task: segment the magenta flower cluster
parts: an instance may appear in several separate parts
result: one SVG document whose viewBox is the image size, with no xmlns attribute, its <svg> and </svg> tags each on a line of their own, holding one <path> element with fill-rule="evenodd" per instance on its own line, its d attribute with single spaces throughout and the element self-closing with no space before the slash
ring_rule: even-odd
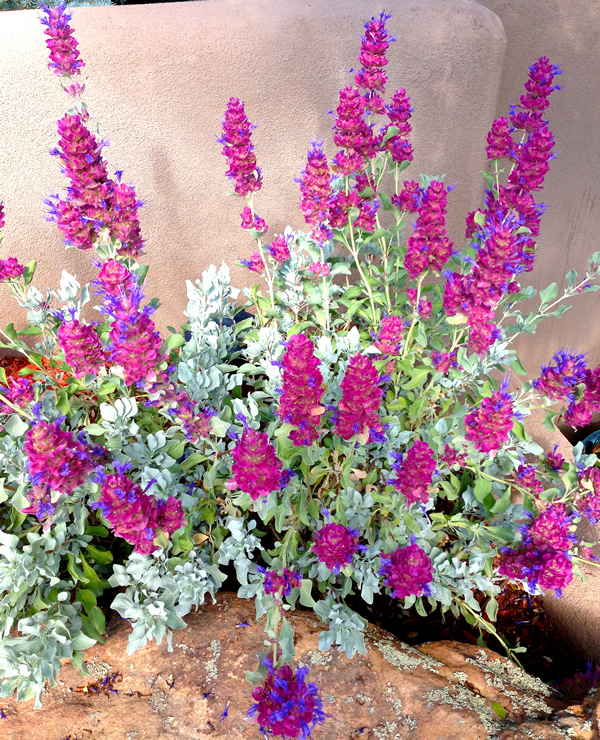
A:
<svg viewBox="0 0 600 740">
<path fill-rule="evenodd" d="M 150 554 L 158 548 L 153 542 L 159 530 L 170 536 L 185 523 L 181 501 L 172 497 L 162 500 L 146 495 L 138 484 L 134 483 L 128 476 L 121 473 L 100 476 L 103 482 L 100 499 L 91 506 L 95 509 L 100 509 L 117 536 L 121 537 L 134 546 L 134 551 L 143 554 Z"/>
<path fill-rule="evenodd" d="M 223 134 L 218 140 L 223 146 L 222 154 L 226 157 L 229 168 L 226 175 L 235 182 L 235 192 L 239 195 L 244 197 L 254 192 L 259 191 L 262 185 L 262 178 L 251 141 L 251 132 L 255 126 L 250 124 L 244 109 L 244 102 L 232 97 L 228 103 L 223 122 Z"/>
<path fill-rule="evenodd" d="M 420 207 L 423 196 L 423 190 L 416 181 L 403 181 L 403 186 L 397 195 L 392 195 L 391 200 L 392 204 L 400 209 L 409 213 L 417 213 Z"/>
<path fill-rule="evenodd" d="M 384 584 L 392 590 L 391 595 L 395 598 L 402 599 L 412 595 L 416 596 L 429 595 L 429 585 L 433 578 L 433 568 L 430 558 L 417 544 L 413 543 L 404 547 L 400 547 L 390 554 L 381 556 L 381 568 L 378 575 L 384 576 Z"/>
<path fill-rule="evenodd" d="M 34 399 L 34 387 L 32 382 L 29 378 L 21 377 L 8 377 L 8 388 L 0 388 L 0 410 L 2 407 L 2 401 L 6 400 L 12 405 L 10 408 L 7 403 L 5 408 L 4 413 L 10 413 L 13 405 L 22 408 L 27 407 Z"/>
<path fill-rule="evenodd" d="M 256 719 L 263 734 L 278 737 L 308 739 L 316 725 L 325 721 L 326 717 L 316 684 L 306 681 L 309 671 L 308 667 L 300 667 L 294 672 L 291 666 L 287 664 L 275 669 L 269 660 L 265 659 L 262 664 L 268 667 L 267 677 L 252 691 L 252 698 L 256 702 L 247 713 Z"/>
<path fill-rule="evenodd" d="M 28 462 L 29 478 L 33 485 L 48 488 L 52 491 L 58 491 L 69 494 L 78 486 L 82 485 L 95 464 L 89 451 L 83 443 L 77 440 L 71 432 L 61 430 L 59 421 L 50 423 L 39 421 L 27 431 L 25 436 L 24 449 Z"/>
<path fill-rule="evenodd" d="M 69 24 L 72 16 L 67 12 L 65 4 L 62 3 L 54 7 L 39 6 L 47 17 L 42 17 L 41 22 L 47 27 L 44 33 L 48 37 L 46 44 L 50 53 L 50 61 L 48 67 L 57 77 L 79 75 L 84 65 L 78 50 L 78 43 L 73 36 L 74 31 Z"/>
<path fill-rule="evenodd" d="M 489 453 L 498 450 L 507 442 L 516 417 L 512 396 L 506 391 L 504 383 L 501 388 L 482 400 L 480 404 L 465 416 L 465 438 L 474 443 L 475 449 L 480 452 Z"/>
<path fill-rule="evenodd" d="M 597 524 L 600 520 L 600 468 L 594 466 L 585 470 L 580 477 L 580 492 L 577 498 L 577 507 L 580 513 L 587 517 L 592 524 Z"/>
<path fill-rule="evenodd" d="M 366 104 L 366 110 L 372 114 L 379 114 L 384 112 L 384 101 L 381 96 L 385 91 L 385 86 L 387 82 L 387 75 L 383 68 L 389 63 L 385 55 L 389 47 L 388 34 L 385 25 L 386 21 L 390 19 L 391 15 L 382 12 L 378 18 L 374 17 L 364 25 L 366 32 L 362 38 L 361 49 L 358 57 L 361 67 L 354 79 L 356 85 L 363 93 Z"/>
<path fill-rule="evenodd" d="M 523 541 L 518 548 L 503 548 L 497 573 L 513 580 L 525 581 L 532 592 L 538 586 L 542 589 L 553 589 L 558 597 L 573 578 L 573 568 L 569 550 L 575 543 L 575 537 L 569 530 L 573 517 L 564 504 L 551 504 L 536 518 L 524 528 Z"/>
<path fill-rule="evenodd" d="M 17 259 L 13 257 L 10 257 L 5 260 L 0 260 L 0 282 L 17 279 L 23 274 L 25 269 L 24 266 L 19 263 Z"/>
<path fill-rule="evenodd" d="M 410 104 L 410 98 L 403 88 L 395 91 L 389 104 L 385 106 L 386 112 L 390 123 L 381 129 L 379 139 L 381 149 L 389 154 L 393 162 L 399 164 L 413 161 L 413 150 L 408 138 L 413 128 L 409 122 L 412 112 Z M 398 133 L 389 136 L 391 126 L 398 128 Z"/>
<path fill-rule="evenodd" d="M 325 224 L 329 217 L 329 210 L 332 199 L 331 174 L 326 156 L 322 149 L 322 141 L 313 141 L 311 148 L 308 153 L 306 166 L 299 179 L 301 196 L 300 209 L 304 216 L 306 223 L 315 227 L 312 233 L 313 238 L 321 243 L 329 237 L 329 232 Z"/>
<path fill-rule="evenodd" d="M 410 278 L 414 280 L 430 269 L 440 273 L 452 254 L 453 244 L 448 238 L 445 223 L 447 196 L 448 190 L 441 181 L 434 180 L 430 184 L 421 199 L 415 230 L 408 240 L 405 261 L 405 266 Z"/>
<path fill-rule="evenodd" d="M 579 384 L 587 382 L 587 371 L 585 358 L 583 354 L 576 355 L 566 351 L 560 351 L 551 358 L 554 365 L 542 366 L 540 377 L 532 381 L 532 386 L 541 394 L 552 400 L 574 400 L 574 391 Z"/>
<path fill-rule="evenodd" d="M 468 342 L 473 351 L 481 355 L 489 349 L 499 336 L 494 320 L 496 307 L 505 295 L 519 290 L 513 276 L 532 269 L 535 249 L 534 237 L 539 233 L 539 222 L 543 207 L 535 202 L 533 192 L 540 190 L 549 167 L 554 141 L 546 123 L 540 116 L 549 105 L 548 97 L 554 89 L 553 79 L 561 71 L 543 56 L 532 66 L 526 87 L 527 95 L 521 96 L 520 103 L 511 116 L 512 129 L 508 129 L 508 121 L 504 117 L 495 121 L 488 137 L 488 156 L 494 158 L 509 156 L 514 162 L 505 186 L 499 186 L 497 197 L 490 189 L 487 193 L 486 209 L 479 212 L 478 224 L 475 220 L 476 212 L 470 213 L 467 219 L 467 238 L 473 238 L 478 251 L 470 274 L 449 273 L 444 293 L 444 306 L 451 317 L 462 312 L 467 318 L 470 331 Z M 523 141 L 517 146 L 512 139 L 513 130 L 522 133 Z M 516 234 L 520 227 L 526 227 L 530 233 Z"/>
<path fill-rule="evenodd" d="M 436 459 L 433 451 L 427 443 L 417 439 L 405 455 L 394 453 L 396 460 L 391 466 L 396 472 L 396 477 L 387 482 L 393 485 L 405 498 L 408 506 L 416 502 L 426 503 L 429 499 L 429 486 L 431 485 L 436 468 Z"/>
<path fill-rule="evenodd" d="M 228 481 L 228 488 L 233 491 L 236 487 L 242 491 L 249 494 L 253 501 L 266 497 L 273 491 L 280 490 L 282 479 L 281 463 L 277 457 L 276 452 L 266 433 L 261 433 L 250 428 L 246 428 L 243 433 L 241 439 L 232 452 L 233 462 L 232 468 L 233 478 Z"/>
<path fill-rule="evenodd" d="M 318 438 L 321 415 L 325 409 L 320 405 L 325 389 L 322 375 L 319 369 L 319 360 L 315 357 L 313 342 L 303 332 L 291 336 L 287 343 L 285 352 L 281 360 L 282 374 L 282 391 L 278 412 L 282 421 L 298 427 L 290 433 L 290 438 L 296 446 L 312 444 Z"/>
<path fill-rule="evenodd" d="M 321 563 L 325 564 L 327 568 L 335 574 L 339 573 L 344 566 L 352 562 L 352 556 L 360 549 L 358 531 L 333 522 L 328 522 L 320 529 L 315 532 L 314 539 L 311 549 Z"/>
<path fill-rule="evenodd" d="M 68 244 L 84 250 L 90 249 L 98 239 L 101 228 L 107 228 L 112 238 L 120 239 L 119 255 L 137 258 L 144 247 L 137 213 L 142 204 L 137 198 L 133 187 L 120 182 L 120 172 L 115 182 L 108 175 L 106 162 L 102 159 L 102 150 L 106 143 L 98 141 L 85 125 L 86 119 L 83 114 L 67 114 L 58 123 L 59 147 L 51 153 L 60 156 L 63 166 L 62 172 L 68 179 L 67 199 L 63 200 L 55 196 L 46 201 L 50 211 L 50 216 L 57 224 Z"/>
<path fill-rule="evenodd" d="M 517 483 L 520 487 L 525 488 L 535 494 L 540 493 L 544 491 L 544 483 L 537 478 L 537 469 L 535 465 L 521 463 L 516 470 L 516 479 Z"/>
<path fill-rule="evenodd" d="M 263 587 L 267 595 L 282 596 L 290 596 L 293 588 L 298 588 L 301 584 L 301 575 L 292 571 L 286 567 L 283 568 L 283 572 L 281 575 L 274 570 L 266 570 L 260 566 L 257 566 L 257 570 L 265 576 Z"/>
<path fill-rule="evenodd" d="M 211 429 L 211 419 L 216 416 L 216 411 L 209 407 L 205 407 L 201 410 L 196 402 L 194 402 L 186 391 L 175 391 L 168 388 L 164 401 L 172 399 L 175 403 L 175 407 L 169 410 L 170 414 L 175 417 L 182 426 L 187 440 L 194 444 L 200 440 L 208 437 Z"/>
<path fill-rule="evenodd" d="M 394 314 L 386 316 L 382 319 L 380 329 L 377 335 L 374 345 L 384 355 L 394 356 L 399 354 L 401 343 L 403 326 L 403 322 L 400 316 Z"/>
<path fill-rule="evenodd" d="M 338 405 L 338 416 L 335 428 L 336 432 L 346 441 L 357 434 L 363 434 L 378 426 L 379 418 L 378 412 L 381 402 L 383 391 L 379 385 L 380 379 L 379 374 L 371 358 L 367 355 L 355 354 L 350 360 L 344 377 L 340 385 L 342 392 L 342 397 Z"/>
<path fill-rule="evenodd" d="M 110 344 L 107 348 L 110 361 L 123 368 L 123 378 L 128 385 L 135 383 L 156 383 L 161 376 L 158 366 L 164 361 L 165 355 L 161 352 L 162 340 L 151 318 L 155 308 L 148 305 L 141 307 L 144 295 L 133 274 L 111 259 L 103 267 L 96 281 L 99 293 L 104 297 L 104 303 L 100 311 L 112 319 L 109 336 Z"/>
<path fill-rule="evenodd" d="M 101 341 L 94 326 L 82 324 L 79 320 L 73 319 L 62 324 L 58 331 L 59 344 L 65 355 L 65 360 L 71 367 L 75 376 L 79 379 L 88 374 L 97 376 L 99 368 L 103 367 L 106 359 Z"/>
<path fill-rule="evenodd" d="M 586 371 L 583 395 L 579 400 L 572 400 L 564 414 L 564 419 L 566 423 L 573 427 L 584 426 L 591 422 L 593 414 L 600 412 L 600 366 L 592 370 Z"/>
</svg>

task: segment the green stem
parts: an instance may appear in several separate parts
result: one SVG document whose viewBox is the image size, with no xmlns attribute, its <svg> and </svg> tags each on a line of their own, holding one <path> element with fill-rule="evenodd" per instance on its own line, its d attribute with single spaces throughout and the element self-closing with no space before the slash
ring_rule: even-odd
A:
<svg viewBox="0 0 600 740">
<path fill-rule="evenodd" d="M 419 312 L 418 314 L 422 285 L 422 284 L 427 272 L 425 272 L 418 278 L 417 285 L 417 294 L 414 312 L 414 316 L 405 341 L 402 356 L 403 360 L 407 356 L 412 338 L 412 333 L 419 317 Z"/>
<path fill-rule="evenodd" d="M 456 602 L 467 610 L 485 630 L 494 636 L 503 647 L 509 659 L 513 660 L 521 669 L 525 670 L 523 666 L 507 643 L 502 638 L 492 624 L 483 619 L 479 614 L 469 607 L 465 601 L 461 599 L 456 599 Z"/>
<path fill-rule="evenodd" d="M 349 245 L 346 239 L 346 244 L 355 262 L 362 281 L 365 287 L 370 303 L 372 315 L 372 323 L 375 324 L 375 319 L 376 313 L 374 300 L 372 290 L 369 282 L 364 272 L 360 262 L 358 250 L 356 249 L 354 237 L 354 229 L 350 215 L 348 221 L 349 225 L 350 243 Z"/>
</svg>

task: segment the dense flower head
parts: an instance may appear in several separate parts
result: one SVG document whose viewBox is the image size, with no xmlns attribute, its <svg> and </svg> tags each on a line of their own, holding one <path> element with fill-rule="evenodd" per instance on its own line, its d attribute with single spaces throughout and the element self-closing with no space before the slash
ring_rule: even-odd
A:
<svg viewBox="0 0 600 740">
<path fill-rule="evenodd" d="M 267 248 L 272 258 L 279 264 L 281 264 L 290 258 L 289 240 L 283 235 L 278 235 Z"/>
<path fill-rule="evenodd" d="M 537 469 L 535 465 L 529 465 L 522 463 L 517 467 L 517 481 L 520 486 L 528 489 L 534 493 L 541 493 L 544 489 L 544 484 L 536 477 Z"/>
<path fill-rule="evenodd" d="M 511 121 L 515 128 L 530 131 L 540 124 L 542 114 L 548 107 L 550 94 L 555 90 L 560 89 L 559 85 L 554 85 L 554 78 L 562 73 L 559 67 L 550 63 L 548 57 L 540 57 L 530 68 L 528 80 L 525 84 L 526 94 L 521 96 L 519 104 L 515 108 L 511 117 Z"/>
<path fill-rule="evenodd" d="M 570 352 L 561 350 L 553 356 L 552 361 L 555 365 L 542 366 L 540 377 L 532 381 L 532 386 L 542 394 L 553 400 L 574 399 L 574 390 L 578 384 L 587 382 L 587 374 L 585 354 L 571 354 Z"/>
<path fill-rule="evenodd" d="M 340 101 L 336 110 L 335 119 L 335 124 L 333 128 L 335 145 L 346 150 L 350 155 L 354 154 L 361 158 L 354 163 L 362 167 L 363 160 L 372 158 L 375 153 L 375 142 L 372 129 L 366 119 L 366 102 L 358 89 L 347 87 L 340 91 Z"/>
<path fill-rule="evenodd" d="M 34 486 L 47 486 L 53 491 L 58 491 L 70 494 L 77 486 L 82 485 L 93 468 L 93 460 L 89 450 L 75 438 L 73 433 L 61 430 L 59 421 L 50 423 L 39 421 L 26 432 L 24 446 L 24 450 L 28 460 L 29 477 Z"/>
<path fill-rule="evenodd" d="M 232 452 L 234 462 L 232 466 L 233 477 L 230 484 L 249 494 L 253 501 L 266 497 L 273 491 L 279 490 L 282 478 L 281 463 L 277 457 L 275 449 L 270 442 L 267 434 L 248 428 L 243 431 L 241 439 Z"/>
<path fill-rule="evenodd" d="M 564 421 L 571 426 L 576 427 L 584 426 L 592 421 L 593 414 L 600 412 L 600 366 L 592 370 L 587 370 L 585 374 L 584 389 L 582 397 L 578 400 L 572 399 L 567 409 L 564 414 Z"/>
<path fill-rule="evenodd" d="M 487 137 L 488 146 L 486 147 L 487 157 L 490 160 L 508 157 L 514 146 L 514 142 L 511 136 L 507 118 L 501 117 L 493 122 L 492 127 Z"/>
<path fill-rule="evenodd" d="M 223 144 L 222 154 L 226 157 L 229 168 L 226 174 L 231 179 L 235 181 L 235 192 L 239 195 L 244 197 L 254 192 L 259 191 L 262 185 L 262 177 L 254 152 L 254 148 L 251 142 L 251 132 L 254 127 L 250 123 L 245 113 L 244 102 L 232 97 L 229 101 L 226 109 L 223 124 L 223 135 L 218 141 Z"/>
<path fill-rule="evenodd" d="M 262 662 L 268 667 L 268 674 L 261 684 L 252 691 L 252 698 L 256 702 L 247 713 L 255 718 L 264 734 L 288 738 L 307 739 L 316 725 L 324 722 L 326 718 L 316 684 L 306 681 L 309 671 L 308 667 L 298 667 L 294 673 L 290 665 L 286 664 L 278 668 L 274 668 L 271 662 L 267 659 Z"/>
<path fill-rule="evenodd" d="M 597 524 L 600 520 L 600 468 L 593 466 L 584 471 L 580 478 L 580 493 L 577 498 L 577 507 L 580 512 L 589 519 L 592 524 Z"/>
<path fill-rule="evenodd" d="M 11 280 L 19 278 L 23 274 L 25 269 L 24 266 L 19 263 L 17 259 L 13 257 L 10 257 L 5 260 L 0 260 L 0 282 L 7 280 Z"/>
<path fill-rule="evenodd" d="M 538 547 L 549 546 L 558 551 L 567 550 L 575 544 L 575 537 L 569 530 L 573 517 L 564 504 L 551 504 L 536 517 L 527 529 L 525 539 L 530 540 Z"/>
<path fill-rule="evenodd" d="M 384 355 L 398 355 L 400 350 L 401 340 L 402 336 L 403 322 L 400 316 L 394 314 L 386 316 L 382 319 L 380 328 L 375 343 L 375 347 Z"/>
<path fill-rule="evenodd" d="M 443 452 L 440 456 L 440 460 L 446 463 L 450 467 L 465 467 L 468 462 L 468 456 L 463 452 L 461 452 L 452 447 L 448 444 L 446 444 Z"/>
<path fill-rule="evenodd" d="M 447 195 L 448 190 L 442 182 L 434 180 L 429 185 L 422 198 L 415 230 L 407 242 L 407 248 L 405 264 L 409 277 L 414 280 L 431 267 L 439 273 L 452 254 L 453 244 L 448 238 L 445 223 Z"/>
<path fill-rule="evenodd" d="M 526 582 L 532 593 L 538 585 L 543 590 L 554 590 L 557 596 L 561 595 L 563 590 L 572 581 L 573 575 L 572 561 L 566 553 L 557 551 L 551 547 L 539 547 L 532 542 L 529 542 L 517 550 L 508 549 L 501 557 L 498 567 L 498 573 L 512 580 L 520 580 Z"/>
<path fill-rule="evenodd" d="M 551 504 L 523 528 L 523 542 L 516 548 L 505 548 L 501 554 L 498 573 L 512 579 L 525 581 L 533 592 L 538 585 L 541 589 L 553 589 L 559 596 L 572 579 L 573 575 L 570 551 L 576 543 L 576 539 L 570 528 L 574 516 L 564 504 Z"/>
<path fill-rule="evenodd" d="M 384 94 L 387 77 L 384 68 L 388 63 L 385 53 L 389 47 L 389 41 L 395 40 L 389 37 L 385 25 L 391 15 L 382 12 L 378 17 L 372 17 L 370 21 L 365 24 L 366 33 L 362 38 L 361 50 L 358 59 L 361 64 L 361 68 L 355 76 L 354 80 L 359 89 L 363 90 L 367 109 L 371 113 L 376 114 L 384 112 L 384 101 L 379 93 Z"/>
<path fill-rule="evenodd" d="M 433 578 L 433 568 L 430 558 L 422 548 L 414 543 L 404 547 L 400 547 L 391 554 L 382 556 L 381 561 L 382 565 L 379 574 L 384 577 L 384 585 L 392 589 L 392 597 L 401 599 L 412 595 L 416 596 L 429 595 L 429 585 Z"/>
<path fill-rule="evenodd" d="M 153 542 L 160 529 L 170 536 L 184 524 L 182 503 L 173 497 L 161 501 L 144 493 L 139 485 L 123 472 L 103 476 L 100 501 L 93 503 L 91 508 L 100 509 L 117 536 L 121 537 L 134 546 L 134 552 L 150 554 L 158 548 Z"/>
<path fill-rule="evenodd" d="M 46 485 L 34 486 L 25 493 L 29 506 L 20 510 L 22 513 L 35 515 L 39 522 L 43 522 L 44 526 L 43 530 L 47 531 L 52 521 L 52 517 L 56 510 L 56 506 L 52 502 L 52 490 Z"/>
<path fill-rule="evenodd" d="M 455 349 L 450 352 L 444 352 L 434 351 L 432 354 L 432 360 L 434 368 L 439 372 L 446 373 L 452 368 L 458 368 L 457 356 L 458 350 Z"/>
<path fill-rule="evenodd" d="M 124 272 L 121 276 L 127 281 L 125 285 L 115 286 L 112 280 L 108 281 L 108 290 L 104 290 L 104 279 L 97 279 L 96 284 L 105 301 L 99 310 L 112 319 L 109 335 L 110 343 L 107 348 L 111 362 L 122 369 L 124 381 L 129 385 L 136 383 L 156 383 L 160 375 L 159 366 L 167 357 L 161 352 L 162 340 L 151 317 L 155 309 L 150 305 L 140 306 L 145 295 L 132 275 L 131 283 Z M 112 277 L 120 271 L 108 273 Z"/>
<path fill-rule="evenodd" d="M 473 442 L 477 451 L 487 453 L 500 449 L 508 440 L 514 421 L 515 414 L 512 396 L 506 391 L 504 383 L 501 388 L 482 400 L 480 404 L 465 416 L 465 435 L 467 440 Z"/>
<path fill-rule="evenodd" d="M 553 451 L 549 452 L 545 457 L 544 462 L 553 472 L 557 472 L 561 471 L 564 464 L 565 463 L 565 459 L 562 454 L 558 452 L 558 444 L 555 444 Z"/>
<path fill-rule="evenodd" d="M 378 413 L 383 392 L 379 385 L 380 379 L 379 374 L 370 357 L 366 355 L 356 354 L 350 360 L 344 377 L 340 385 L 342 392 L 342 397 L 338 405 L 338 418 L 335 430 L 343 439 L 348 440 L 356 434 L 363 434 L 369 429 L 378 425 L 379 415 Z"/>
<path fill-rule="evenodd" d="M 410 105 L 410 99 L 403 88 L 395 92 L 390 103 L 385 106 L 390 123 L 382 128 L 378 138 L 381 150 L 390 154 L 393 162 L 398 163 L 413 161 L 413 149 L 407 137 L 412 132 L 412 127 L 409 122 L 413 109 Z M 398 133 L 391 135 L 390 126 L 398 128 Z"/>
<path fill-rule="evenodd" d="M 285 566 L 281 575 L 275 570 L 266 570 L 258 565 L 257 570 L 265 576 L 264 585 L 264 590 L 267 595 L 286 596 L 290 596 L 293 588 L 300 587 L 302 579 L 300 574 L 294 572 Z"/>
<path fill-rule="evenodd" d="M 32 382 L 29 378 L 21 377 L 8 377 L 8 388 L 0 388 L 0 410 L 8 411 L 12 410 L 12 406 L 16 406 L 20 408 L 26 408 L 34 398 L 34 386 Z M 6 403 L 6 409 L 3 409 L 3 399 L 13 404 L 10 408 Z"/>
<path fill-rule="evenodd" d="M 282 421 L 299 427 L 290 433 L 290 438 L 295 445 L 309 445 L 319 437 L 318 429 L 324 408 L 321 403 L 325 388 L 322 375 L 319 369 L 319 360 L 315 357 L 313 342 L 303 332 L 291 336 L 287 343 L 285 352 L 281 360 L 282 374 L 282 392 L 278 412 Z"/>
<path fill-rule="evenodd" d="M 334 522 L 329 522 L 314 533 L 314 541 L 311 547 L 319 562 L 324 563 L 329 570 L 336 574 L 346 565 L 352 562 L 353 555 L 360 549 L 359 542 L 359 532 Z"/>
<path fill-rule="evenodd" d="M 95 283 L 103 293 L 114 296 L 118 296 L 122 293 L 128 292 L 134 284 L 135 279 L 132 273 L 120 262 L 114 259 L 110 259 L 105 262 L 102 265 Z"/>
<path fill-rule="evenodd" d="M 105 360 L 104 352 L 100 338 L 97 333 L 94 326 L 82 324 L 79 320 L 73 319 L 61 325 L 58 331 L 58 338 L 60 346 L 64 353 L 66 361 L 71 367 L 75 376 L 80 379 L 87 374 L 97 375 L 100 368 L 104 366 Z"/>
<path fill-rule="evenodd" d="M 436 467 L 436 459 L 433 451 L 427 443 L 421 440 L 416 440 L 405 456 L 395 454 L 396 462 L 391 465 L 396 472 L 396 477 L 388 481 L 404 496 L 408 506 L 417 501 L 425 503 L 429 500 L 429 490 Z"/>
<path fill-rule="evenodd" d="M 322 141 L 313 141 L 311 148 L 308 152 L 306 166 L 299 179 L 301 198 L 300 208 L 307 224 L 321 224 L 327 220 L 332 194 L 331 179 L 332 175 L 328 165 L 327 158 L 322 148 Z"/>
<path fill-rule="evenodd" d="M 59 146 L 50 153 L 58 156 L 62 163 L 62 171 L 69 181 L 66 200 L 52 195 L 46 202 L 50 212 L 50 220 L 55 220 L 68 244 L 84 250 L 90 249 L 98 239 L 102 228 L 106 228 L 111 238 L 118 239 L 121 243 L 117 250 L 120 255 L 134 258 L 140 255 L 144 246 L 137 211 L 143 205 L 137 198 L 133 187 L 121 182 L 121 172 L 117 173 L 116 181 L 108 176 L 107 165 L 102 156 L 102 150 L 108 142 L 97 140 L 86 126 L 87 117 L 82 113 L 65 115 L 58 123 Z"/>
<path fill-rule="evenodd" d="M 69 24 L 72 16 L 67 12 L 65 3 L 52 7 L 40 6 L 46 17 L 41 17 L 41 23 L 47 27 L 44 33 L 48 37 L 46 44 L 50 53 L 50 62 L 47 67 L 58 77 L 65 75 L 71 76 L 75 74 L 80 74 L 81 68 L 85 66 L 78 50 L 78 43 L 73 36 L 74 31 Z"/>
<path fill-rule="evenodd" d="M 176 406 L 168 411 L 182 425 L 186 439 L 195 444 L 199 440 L 208 437 L 211 427 L 211 419 L 217 414 L 214 410 L 208 407 L 200 408 L 198 403 L 192 400 L 186 390 L 174 392 L 172 398 Z"/>
<path fill-rule="evenodd" d="M 316 262 L 310 265 L 308 269 L 313 274 L 318 278 L 324 277 L 328 277 L 331 273 L 331 266 L 327 263 Z"/>
<path fill-rule="evenodd" d="M 268 230 L 266 223 L 261 217 L 254 213 L 250 206 L 246 206 L 240 214 L 241 220 L 241 228 L 246 230 L 255 229 L 256 231 L 266 233 Z"/>
<path fill-rule="evenodd" d="M 255 252 L 247 259 L 243 259 L 239 262 L 246 267 L 252 272 L 254 272 L 261 275 L 265 268 L 265 265 L 262 257 L 259 252 Z"/>
<path fill-rule="evenodd" d="M 5 219 L 4 206 L 3 202 L 0 201 L 0 230 L 4 228 L 5 224 Z"/>
<path fill-rule="evenodd" d="M 549 170 L 549 161 L 553 156 L 551 151 L 555 144 L 552 134 L 546 123 L 540 123 L 530 134 L 527 140 L 519 147 L 517 163 L 508 178 L 507 187 L 527 192 L 531 192 L 541 190 L 546 175 Z"/>
<path fill-rule="evenodd" d="M 423 191 L 417 181 L 403 181 L 403 187 L 397 195 L 392 195 L 391 200 L 392 204 L 409 213 L 417 213 L 421 205 L 423 195 Z"/>
</svg>

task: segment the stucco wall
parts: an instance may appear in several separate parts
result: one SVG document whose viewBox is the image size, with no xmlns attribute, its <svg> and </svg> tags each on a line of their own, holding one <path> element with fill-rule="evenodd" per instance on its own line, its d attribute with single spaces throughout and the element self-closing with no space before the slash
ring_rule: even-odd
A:
<svg viewBox="0 0 600 740">
<path fill-rule="evenodd" d="M 324 136 L 329 153 L 333 154 L 330 110 L 337 105 L 339 89 L 353 80 L 347 70 L 356 65 L 363 22 L 383 9 L 380 0 L 207 0 L 203 2 L 76 9 L 73 21 L 89 80 L 85 98 L 103 137 L 112 143 L 104 155 L 133 182 L 145 204 L 141 217 L 150 267 L 148 291 L 164 300 L 156 318 L 161 326 L 180 325 L 185 301 L 185 277 L 196 278 L 207 264 L 225 259 L 230 264 L 254 250 L 250 237 L 239 229 L 240 200 L 227 196 L 226 166 L 215 138 L 229 96 L 244 98 L 249 118 L 259 124 L 253 136 L 265 183 L 255 202 L 274 234 L 288 223 L 302 228 L 296 182 L 312 137 Z M 457 186 L 449 201 L 454 232 L 462 234 L 464 214 L 479 203 L 486 132 L 495 112 L 505 47 L 504 31 L 496 15 L 471 0 L 395 0 L 382 4 L 394 13 L 388 27 L 399 40 L 389 48 L 389 92 L 404 86 L 412 98 L 415 160 L 408 173 L 446 174 Z M 47 154 L 56 144 L 56 120 L 63 115 L 68 99 L 47 67 L 46 49 L 36 10 L 0 14 L 0 142 L 0 198 L 5 200 L 7 216 L 5 250 L 24 259 L 38 256 L 41 260 L 36 286 L 56 286 L 63 265 L 85 279 L 94 276 L 87 253 L 65 252 L 55 226 L 44 221 L 43 196 L 63 185 L 56 160 Z M 21 314 L 0 296 L 1 321 L 20 319 Z M 232 270 L 238 286 L 253 281 L 242 267 Z"/>
</svg>

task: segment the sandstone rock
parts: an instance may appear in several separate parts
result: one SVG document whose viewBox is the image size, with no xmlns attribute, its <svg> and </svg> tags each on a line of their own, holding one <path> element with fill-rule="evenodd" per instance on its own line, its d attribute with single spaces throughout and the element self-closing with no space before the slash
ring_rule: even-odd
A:
<svg viewBox="0 0 600 740">
<path fill-rule="evenodd" d="M 135 740 L 214 738 L 261 740 L 258 725 L 246 718 L 252 687 L 244 680 L 244 672 L 255 667 L 255 653 L 264 645 L 262 627 L 255 622 L 253 603 L 231 594 L 221 594 L 216 605 L 207 606 L 188 618 L 188 628 L 174 633 L 174 652 L 153 644 L 129 657 L 126 652 L 129 624 L 116 620 L 110 627 L 106 644 L 89 649 L 86 656 L 90 677 L 81 677 L 69 663 L 64 666 L 58 686 L 45 693 L 42 710 L 34 710 L 32 703 L 0 702 L 0 708 L 6 716 L 0 727 L 4 740 Z M 335 650 L 322 654 L 318 649 L 318 634 L 322 627 L 311 612 L 298 612 L 290 616 L 296 632 L 297 659 L 310 666 L 312 679 L 319 685 L 329 720 L 313 732 L 314 740 L 330 738 L 376 740 L 523 740 L 527 738 L 575 738 L 592 740 L 592 721 L 581 708 L 563 709 L 548 687 L 490 650 L 447 641 L 409 647 L 387 633 L 370 626 L 367 634 L 368 654 L 350 660 Z"/>
</svg>

